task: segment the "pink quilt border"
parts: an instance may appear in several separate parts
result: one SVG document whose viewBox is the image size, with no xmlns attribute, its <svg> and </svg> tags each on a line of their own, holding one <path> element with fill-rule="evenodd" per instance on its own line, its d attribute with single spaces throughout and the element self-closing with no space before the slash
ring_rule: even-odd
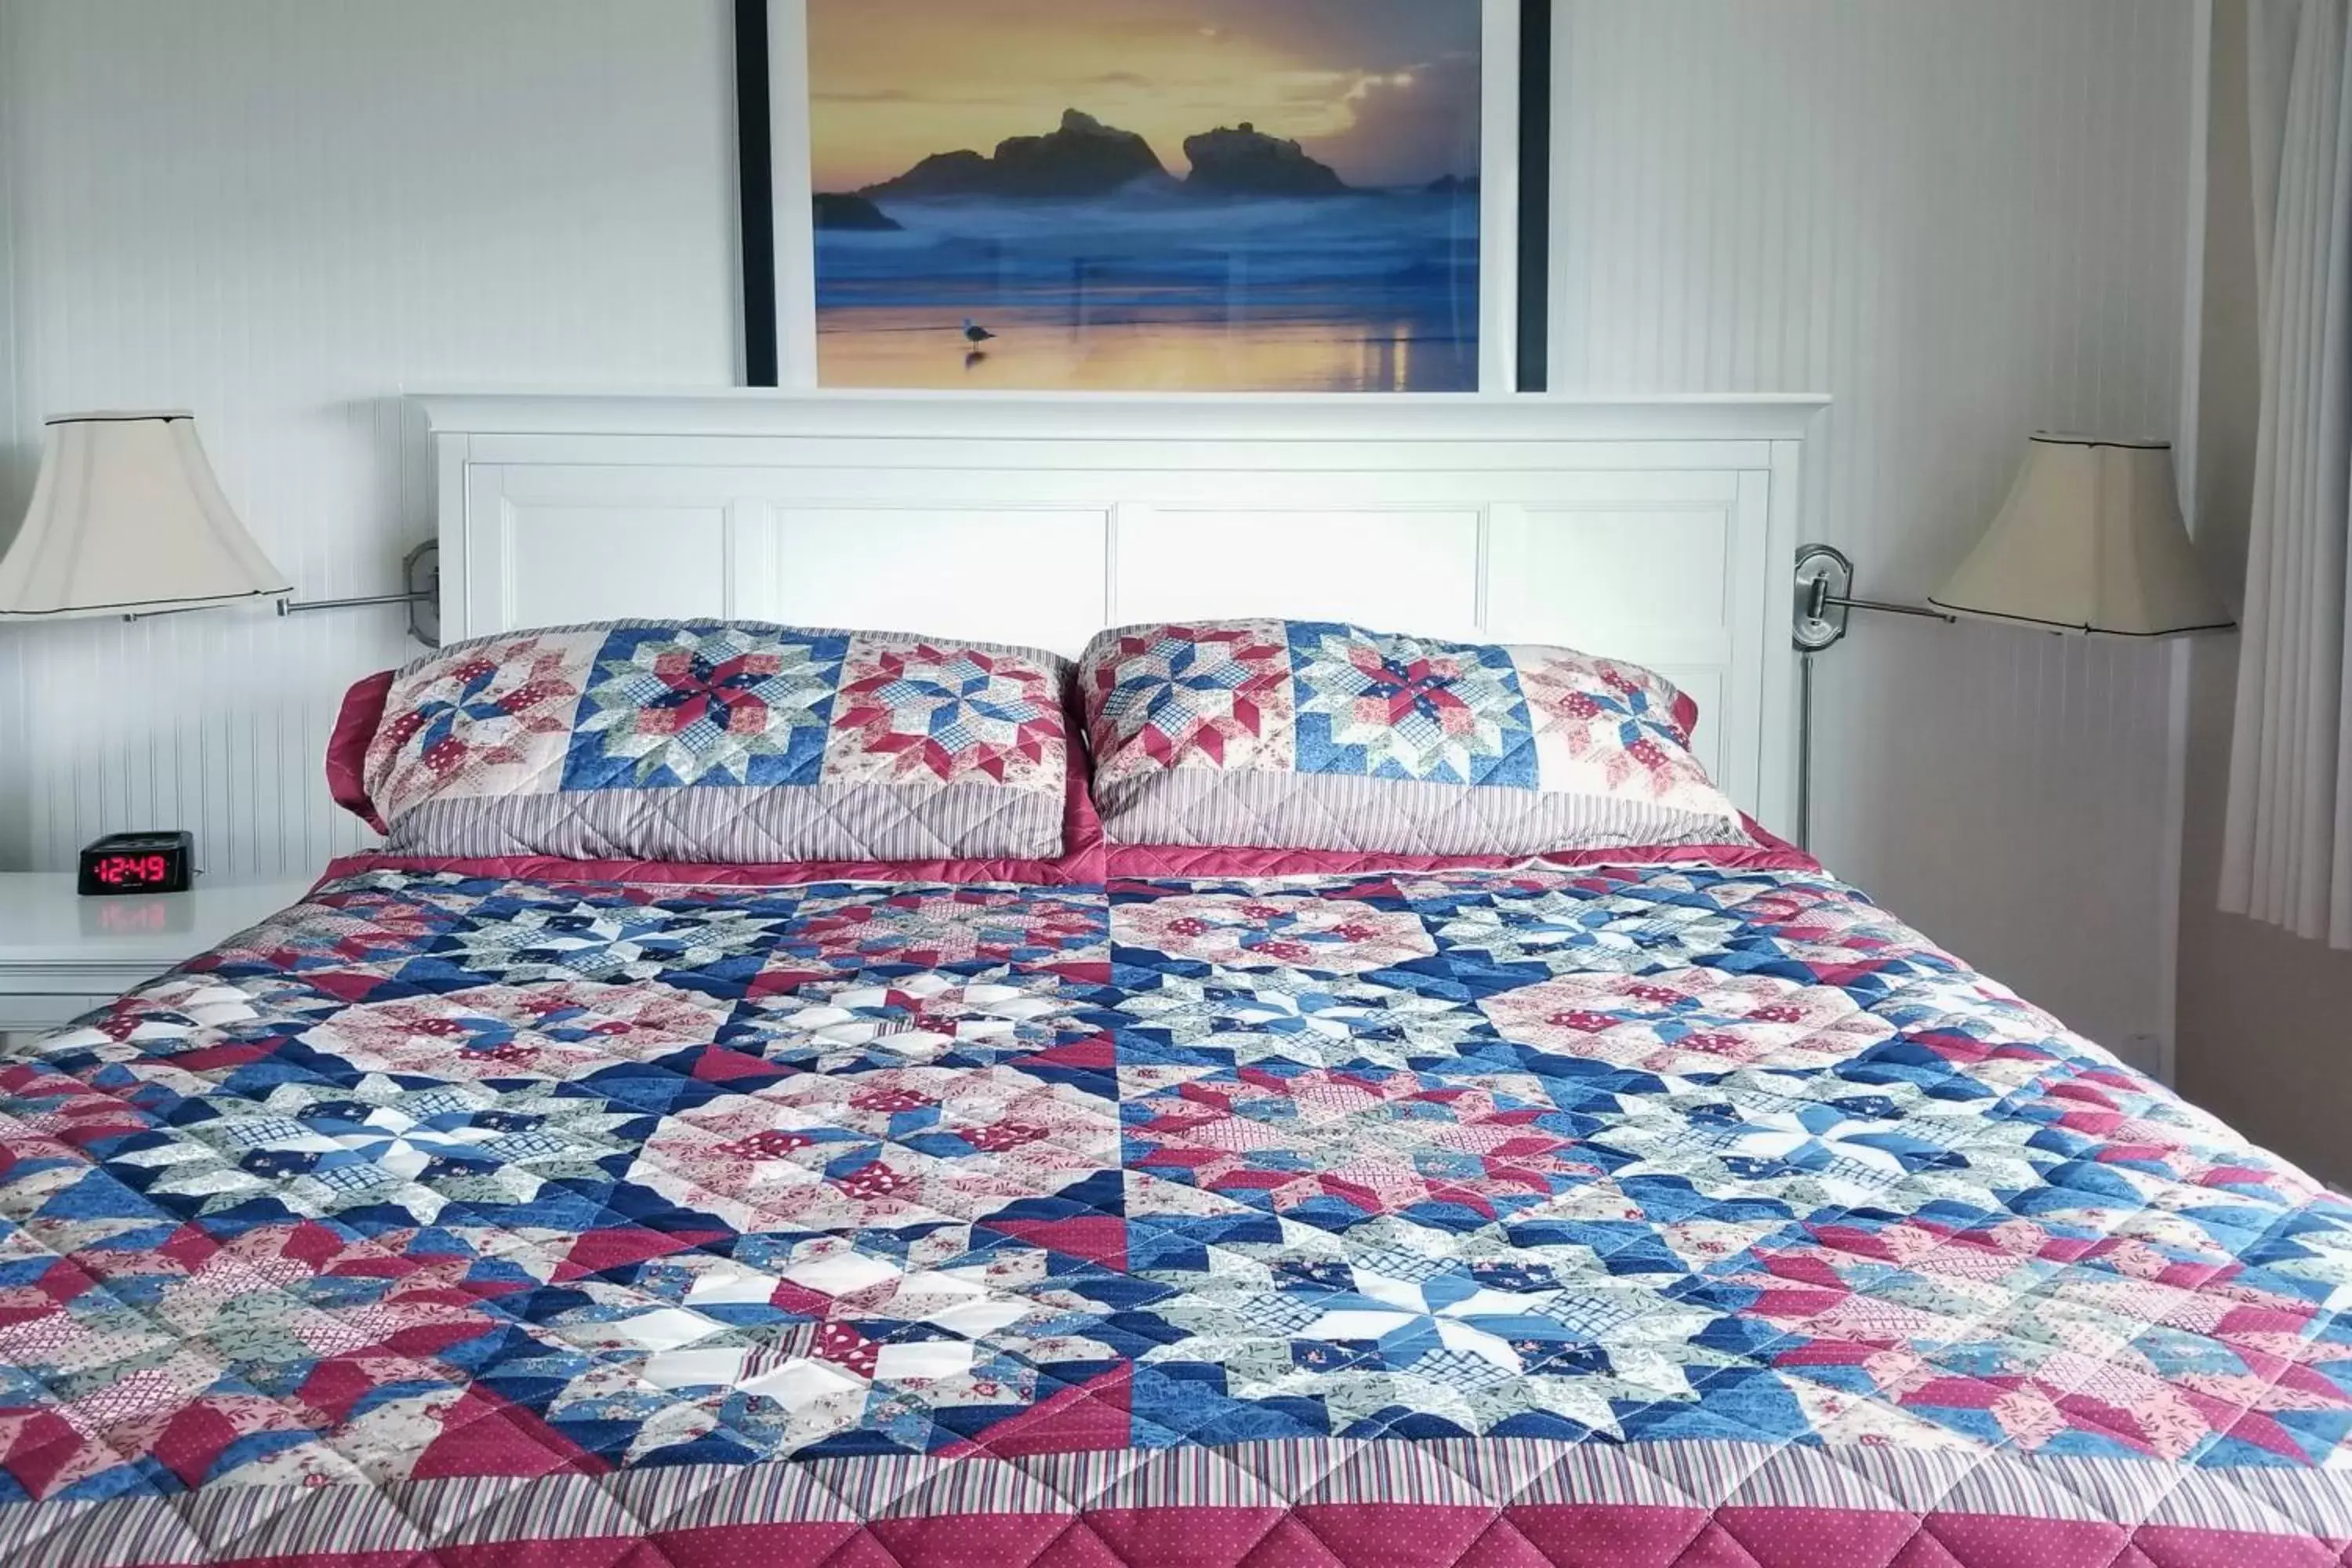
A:
<svg viewBox="0 0 2352 1568">
<path fill-rule="evenodd" d="M 0 1557 L 13 1568 L 184 1568 L 195 1564 L 338 1568 L 384 1561 L 447 1568 L 788 1563 L 961 1568 L 999 1562 L 1064 1568 L 1198 1568 L 1202 1564 L 1524 1568 L 1609 1563 L 1626 1568 L 2229 1568 L 2242 1563 L 2342 1568 L 2352 1555 L 2352 1477 L 2317 1468 L 2237 1468 L 1883 1444 L 1832 1448 L 1705 1440 L 1622 1445 L 1508 1438 L 1407 1440 L 1306 1439 L 1133 1451 L 1111 1430 L 1044 1431 L 962 1453 L 638 1468 L 623 1473 L 522 1440 L 516 1429 L 476 1455 L 492 1472 L 367 1486 L 221 1487 L 182 1495 L 0 1505 Z"/>
<path fill-rule="evenodd" d="M 1433 873 L 1467 869 L 1521 870 L 1580 870 L 1609 867 L 1703 867 L 1717 870 L 1821 872 L 1819 861 L 1742 816 L 1746 838 L 1716 844 L 1619 847 L 1552 853 L 1534 858 L 1502 856 L 1437 856 L 1337 850 L 1112 844 L 1105 851 L 1112 878 L 1256 878 Z"/>
<path fill-rule="evenodd" d="M 1090 886 L 1123 879 L 1258 879 L 1443 873 L 1460 869 L 1534 872 L 1686 867 L 1734 872 L 1823 873 L 1820 861 L 1744 818 L 1750 839 L 1717 845 L 1641 847 L 1558 853 L 1532 858 L 1498 856 L 1426 856 L 1324 850 L 1108 844 L 1098 817 L 1082 785 L 1074 783 L 1066 805 L 1066 853 L 1053 859 L 944 859 L 912 862 L 834 861 L 746 864 L 571 859 L 550 857 L 438 858 L 362 852 L 334 858 L 314 886 L 379 869 L 523 880 L 612 883 L 659 889 L 784 887 L 832 881 L 930 882 L 961 885 Z"/>
<path fill-rule="evenodd" d="M 585 1537 L 481 1538 L 425 1548 L 114 1560 L 122 1568 L 719 1568 L 793 1563 L 910 1568 L 1210 1568 L 1236 1563 L 1254 1568 L 2341 1568 L 2352 1560 L 2352 1541 L 2200 1527 L 1987 1514 L 1736 1505 L 1716 1509 L 1612 1503 L 1518 1504 L 1498 1507 L 1351 1501 L 1285 1507 L 1181 1505 L 1059 1511 L 913 1514 L 891 1519 L 717 1524 Z M 38 1550 L 11 1561 L 26 1568 L 60 1568 Z"/>
</svg>

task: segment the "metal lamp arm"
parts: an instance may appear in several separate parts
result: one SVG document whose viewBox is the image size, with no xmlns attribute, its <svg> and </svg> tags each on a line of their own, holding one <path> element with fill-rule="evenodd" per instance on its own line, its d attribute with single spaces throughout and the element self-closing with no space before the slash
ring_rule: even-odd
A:
<svg viewBox="0 0 2352 1568">
<path fill-rule="evenodd" d="M 280 617 L 296 613 L 394 605 L 408 606 L 410 635 L 428 647 L 439 647 L 439 579 L 437 542 L 428 541 L 410 552 L 403 560 L 403 581 L 408 585 L 404 593 L 302 601 L 281 598 L 276 601 L 276 612 Z M 151 615 L 184 613 L 180 611 L 134 613 L 123 616 L 126 622 L 150 618 Z"/>
<path fill-rule="evenodd" d="M 1957 624 L 1958 617 L 1954 615 L 1924 605 L 1916 605 L 1857 597 L 1827 595 L 1824 592 L 1817 601 L 1824 608 L 1861 609 L 1936 620 L 1949 624 Z"/>
<path fill-rule="evenodd" d="M 397 605 L 419 603 L 437 597 L 433 591 L 307 601 L 280 600 L 277 602 L 277 612 L 281 616 L 303 612 L 389 605 Z"/>
</svg>

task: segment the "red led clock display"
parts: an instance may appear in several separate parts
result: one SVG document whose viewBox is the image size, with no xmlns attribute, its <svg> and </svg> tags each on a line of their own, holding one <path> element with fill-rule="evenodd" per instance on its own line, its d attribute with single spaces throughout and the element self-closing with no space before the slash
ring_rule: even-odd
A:
<svg viewBox="0 0 2352 1568">
<path fill-rule="evenodd" d="M 112 887 L 148 889 L 162 886 L 172 879 L 172 868 L 166 857 L 161 854 L 119 855 L 102 857 L 92 868 L 92 876 Z"/>
</svg>

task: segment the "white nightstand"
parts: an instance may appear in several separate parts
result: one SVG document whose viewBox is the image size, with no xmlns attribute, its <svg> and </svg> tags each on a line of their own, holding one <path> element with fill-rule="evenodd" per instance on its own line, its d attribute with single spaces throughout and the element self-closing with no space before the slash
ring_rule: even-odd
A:
<svg viewBox="0 0 2352 1568">
<path fill-rule="evenodd" d="M 50 1028 L 103 1004 L 301 900 L 310 881 L 212 884 L 203 878 L 190 893 L 81 898 L 71 874 L 0 873 L 0 1036 Z"/>
</svg>

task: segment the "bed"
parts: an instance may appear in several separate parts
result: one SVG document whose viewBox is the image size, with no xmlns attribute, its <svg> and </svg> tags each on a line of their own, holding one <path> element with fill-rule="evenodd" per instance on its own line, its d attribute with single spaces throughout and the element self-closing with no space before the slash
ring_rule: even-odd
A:
<svg viewBox="0 0 2352 1568">
<path fill-rule="evenodd" d="M 2345 1563 L 2352 1537 L 2352 1208 L 1954 958 L 1760 828 L 1735 846 L 1629 844 L 1560 858 L 1122 842 L 1072 816 L 1052 858 L 694 866 L 530 853 L 376 854 L 339 864 L 306 902 L 0 1064 L 0 1555 L 29 1568 L 197 1564 L 1402 1564 L 1883 1565 Z M 1504 597 L 1653 523 L 1690 581 L 1611 630 L 1714 700 L 1712 726 L 1682 731 L 1752 817 L 1785 809 L 1790 757 L 1770 718 L 1787 673 L 1769 623 L 1802 430 L 1782 407 L 1648 414 L 1550 412 L 1553 427 L 1447 427 L 1445 409 L 1384 414 L 1414 430 L 1192 431 L 1190 465 L 1154 457 L 1140 412 L 1088 496 L 1046 493 L 1070 454 L 973 458 L 967 415 L 874 403 L 855 416 L 733 403 L 677 414 L 552 399 L 470 399 L 441 407 L 452 632 L 491 637 L 603 608 L 561 531 L 712 521 L 705 576 L 680 572 L 666 615 L 793 614 L 793 524 L 764 512 L 880 506 L 920 533 L 953 504 L 1048 533 L 1078 510 L 1106 543 L 1075 578 L 1118 596 L 1135 561 L 1181 599 L 1150 530 L 1182 494 L 1204 512 L 1245 495 L 1257 528 L 1349 439 L 1387 449 L 1383 500 L 1472 524 L 1387 518 L 1425 611 L 1455 583 L 1464 626 L 1570 639 L 1574 592 Z M 795 467 L 881 440 L 911 444 L 897 493 L 843 498 Z M 1335 596 L 1394 594 L 1394 566 Z M 1003 614 L 1005 592 L 937 608 Z"/>
</svg>

